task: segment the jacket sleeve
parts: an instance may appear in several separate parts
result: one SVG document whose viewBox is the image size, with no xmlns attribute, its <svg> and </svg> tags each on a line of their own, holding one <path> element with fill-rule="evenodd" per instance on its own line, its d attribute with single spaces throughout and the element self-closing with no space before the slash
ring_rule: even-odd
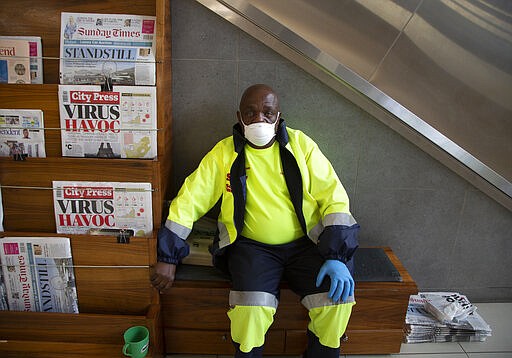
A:
<svg viewBox="0 0 512 358">
<path fill-rule="evenodd" d="M 189 245 L 185 242 L 191 231 L 194 223 L 211 209 L 219 199 L 222 193 L 224 182 L 224 175 L 221 164 L 222 156 L 222 149 L 218 144 L 204 157 L 198 167 L 185 181 L 177 195 L 172 201 L 169 208 L 169 214 L 167 220 L 158 232 L 158 246 L 157 261 L 176 264 L 189 254 Z"/>
<path fill-rule="evenodd" d="M 349 208 L 349 198 L 334 169 L 329 161 L 323 154 L 314 142 L 308 154 L 307 159 L 307 164 L 309 169 L 310 183 L 310 194 L 314 197 L 317 202 L 322 219 L 323 230 L 318 239 L 318 247 L 321 254 L 327 259 L 335 259 L 346 263 L 350 261 L 358 246 L 358 234 L 360 227 L 351 214 Z"/>
<path fill-rule="evenodd" d="M 186 241 L 182 239 L 164 225 L 159 229 L 157 239 L 158 237 L 157 261 L 177 265 L 184 257 L 188 256 L 190 250 L 189 246 Z"/>
</svg>

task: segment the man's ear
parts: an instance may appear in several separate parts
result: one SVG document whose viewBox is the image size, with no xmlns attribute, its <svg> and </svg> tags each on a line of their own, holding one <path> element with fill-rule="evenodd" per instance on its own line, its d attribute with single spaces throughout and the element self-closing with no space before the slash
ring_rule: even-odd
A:
<svg viewBox="0 0 512 358">
<path fill-rule="evenodd" d="M 242 116 L 241 115 L 240 111 L 237 111 L 236 113 L 238 121 L 242 127 L 243 128 Z"/>
<path fill-rule="evenodd" d="M 276 118 L 275 128 L 274 126 L 275 133 L 277 133 L 279 126 L 280 118 L 281 114 L 282 113 L 278 111 Z"/>
</svg>

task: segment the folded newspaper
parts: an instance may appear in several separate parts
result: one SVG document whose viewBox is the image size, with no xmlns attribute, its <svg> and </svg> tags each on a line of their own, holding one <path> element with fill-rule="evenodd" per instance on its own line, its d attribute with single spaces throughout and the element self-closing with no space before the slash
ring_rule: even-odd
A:
<svg viewBox="0 0 512 358">
<path fill-rule="evenodd" d="M 427 311 L 436 317 L 440 321 L 444 323 L 457 322 L 463 320 L 470 314 L 476 310 L 476 307 L 470 303 L 467 297 L 458 293 L 442 293 L 444 292 L 430 293 L 427 292 L 420 295 L 426 299 L 425 307 Z"/>
<path fill-rule="evenodd" d="M 5 290 L 8 309 L 12 311 L 27 311 L 50 312 L 78 313 L 78 302 L 70 243 L 69 238 L 59 237 L 5 237 L 0 239 L 0 262 L 2 263 L 3 285 L 0 285 L 0 294 Z M 5 307 L 3 299 L 0 306 Z"/>
<path fill-rule="evenodd" d="M 410 296 L 406 318 L 404 343 L 451 342 L 484 342 L 492 333 L 492 329 L 476 311 L 476 307 L 472 305 L 474 309 L 463 318 L 459 317 L 450 321 L 441 321 L 432 314 L 427 307 L 435 296 L 436 301 L 438 297 L 456 295 L 463 296 L 457 293 L 435 292 L 429 292 Z"/>
</svg>

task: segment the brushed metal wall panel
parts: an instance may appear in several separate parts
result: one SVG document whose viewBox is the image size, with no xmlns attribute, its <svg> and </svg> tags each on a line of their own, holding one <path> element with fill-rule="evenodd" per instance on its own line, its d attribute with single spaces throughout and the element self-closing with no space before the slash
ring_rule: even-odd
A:
<svg viewBox="0 0 512 358">
<path fill-rule="evenodd" d="M 424 1 L 401 36 L 384 60 L 371 82 L 378 88 L 393 98 L 505 178 L 512 182 L 512 25 L 502 20 L 505 13 L 495 10 L 490 13 L 484 9 L 471 6 L 473 2 L 461 1 Z"/>
<path fill-rule="evenodd" d="M 393 43 L 412 15 L 411 10 L 415 8 L 420 0 L 406 1 L 405 5 L 401 6 L 390 0 L 372 1 L 358 1 L 345 0 L 341 1 L 325 0 L 310 1 L 306 0 L 289 0 L 285 1 L 263 0 L 248 0 L 246 2 L 280 23 L 285 27 L 302 38 L 307 42 L 312 44 L 321 51 L 328 54 L 364 78 L 369 79 L 390 47 Z M 238 1 L 227 1 L 227 3 L 235 3 Z"/>
</svg>

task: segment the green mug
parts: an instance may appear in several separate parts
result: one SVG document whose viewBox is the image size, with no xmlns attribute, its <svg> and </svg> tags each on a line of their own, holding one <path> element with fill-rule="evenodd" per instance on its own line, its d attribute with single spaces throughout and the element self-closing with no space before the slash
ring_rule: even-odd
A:
<svg viewBox="0 0 512 358">
<path fill-rule="evenodd" d="M 142 358 L 146 356 L 148 351 L 149 343 L 149 333 L 148 329 L 144 326 L 133 326 L 126 330 L 124 334 L 124 339 L 125 343 L 123 347 L 123 354 L 127 356 L 134 358 Z"/>
</svg>

